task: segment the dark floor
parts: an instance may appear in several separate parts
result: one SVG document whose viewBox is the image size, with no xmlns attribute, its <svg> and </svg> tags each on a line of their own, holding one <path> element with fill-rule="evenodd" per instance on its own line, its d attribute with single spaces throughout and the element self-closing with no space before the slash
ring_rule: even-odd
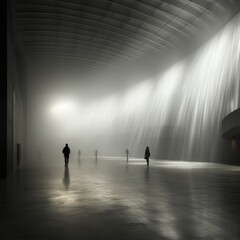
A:
<svg viewBox="0 0 240 240">
<path fill-rule="evenodd" d="M 24 240 L 66 239 L 75 240 L 109 239 L 154 240 L 168 239 L 175 240 L 193 240 L 197 239 L 216 240 L 240 240 L 240 167 L 236 167 L 213 164 L 157 161 L 151 161 L 148 168 L 143 160 L 129 160 L 128 165 L 124 159 L 90 159 L 84 158 L 80 160 L 70 159 L 69 169 L 64 167 L 63 160 L 59 158 L 59 163 L 40 164 L 40 163 L 23 163 L 14 177 L 7 181 L 0 181 L 0 239 L 5 240 L 9 239 Z"/>
</svg>

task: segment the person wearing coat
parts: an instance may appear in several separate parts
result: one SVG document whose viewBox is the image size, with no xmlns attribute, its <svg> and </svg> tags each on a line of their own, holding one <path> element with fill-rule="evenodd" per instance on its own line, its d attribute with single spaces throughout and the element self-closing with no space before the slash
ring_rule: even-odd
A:
<svg viewBox="0 0 240 240">
<path fill-rule="evenodd" d="M 144 158 L 146 159 L 147 163 L 147 165 L 149 165 L 149 161 L 150 153 L 149 147 L 147 145 L 145 152 L 145 157 Z"/>
<path fill-rule="evenodd" d="M 62 151 L 62 152 L 64 155 L 65 162 L 65 166 L 68 166 L 69 161 L 70 149 L 68 146 L 68 144 L 66 144 Z"/>
</svg>

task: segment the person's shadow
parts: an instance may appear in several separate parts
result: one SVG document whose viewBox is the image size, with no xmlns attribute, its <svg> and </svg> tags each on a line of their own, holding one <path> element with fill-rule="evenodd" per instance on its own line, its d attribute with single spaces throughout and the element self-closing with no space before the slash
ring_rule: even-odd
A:
<svg viewBox="0 0 240 240">
<path fill-rule="evenodd" d="M 78 160 L 78 166 L 79 168 L 81 164 L 81 160 L 79 155 Z"/>
<path fill-rule="evenodd" d="M 145 171 L 145 183 L 148 184 L 149 182 L 150 176 L 149 167 L 148 165 Z"/>
<path fill-rule="evenodd" d="M 68 189 L 68 188 L 70 184 L 70 178 L 69 171 L 68 167 L 65 167 L 63 181 L 63 183 L 66 189 Z"/>
</svg>

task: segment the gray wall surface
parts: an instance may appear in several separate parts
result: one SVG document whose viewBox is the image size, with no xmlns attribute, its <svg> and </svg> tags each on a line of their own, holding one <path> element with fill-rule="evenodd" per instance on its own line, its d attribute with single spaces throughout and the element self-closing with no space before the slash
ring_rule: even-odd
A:
<svg viewBox="0 0 240 240">
<path fill-rule="evenodd" d="M 21 55 L 18 51 L 18 48 L 14 40 L 13 31 L 13 25 L 11 19 L 11 3 L 9 0 L 6 7 L 7 17 L 7 29 L 6 33 L 7 37 L 7 44 L 3 47 L 6 47 L 7 55 L 7 70 L 3 79 L 1 82 L 1 151 L 4 153 L 0 161 L 0 178 L 4 178 L 13 172 L 17 165 L 17 160 L 16 145 L 20 143 L 21 149 L 21 154 L 20 158 L 23 159 L 24 155 L 25 135 L 25 125 L 24 121 L 25 117 L 25 105 L 23 96 L 24 88 L 25 88 L 24 84 L 26 76 L 24 69 L 25 69 L 24 59 L 22 59 Z"/>
</svg>

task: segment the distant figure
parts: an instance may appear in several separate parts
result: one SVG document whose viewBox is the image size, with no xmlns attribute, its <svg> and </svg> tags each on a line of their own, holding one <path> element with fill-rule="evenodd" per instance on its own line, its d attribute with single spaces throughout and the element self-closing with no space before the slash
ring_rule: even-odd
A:
<svg viewBox="0 0 240 240">
<path fill-rule="evenodd" d="M 79 149 L 78 153 L 78 157 L 79 159 L 81 155 L 81 151 Z"/>
<path fill-rule="evenodd" d="M 147 163 L 147 165 L 149 165 L 149 161 L 150 153 L 149 147 L 147 145 L 145 152 L 145 157 L 144 158 L 146 159 Z"/>
<path fill-rule="evenodd" d="M 65 166 L 68 166 L 69 161 L 70 147 L 69 149 L 68 144 L 66 144 L 62 151 L 63 155 L 64 153 L 65 162 Z"/>
<path fill-rule="evenodd" d="M 80 166 L 81 162 L 80 161 L 81 151 L 79 149 L 78 154 L 78 166 Z"/>
<path fill-rule="evenodd" d="M 97 161 L 98 155 L 98 150 L 95 150 L 95 158 Z"/>
<path fill-rule="evenodd" d="M 126 151 L 125 150 L 127 160 L 128 162 L 129 150 L 127 148 Z"/>
</svg>

